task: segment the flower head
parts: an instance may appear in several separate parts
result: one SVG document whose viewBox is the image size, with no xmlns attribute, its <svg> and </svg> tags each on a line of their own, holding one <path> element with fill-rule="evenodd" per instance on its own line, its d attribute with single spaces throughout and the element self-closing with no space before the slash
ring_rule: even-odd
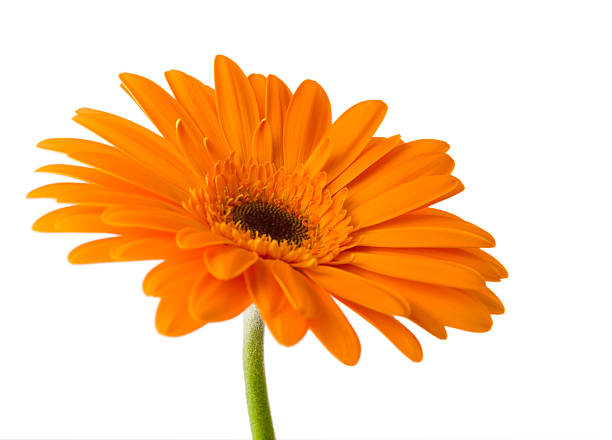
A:
<svg viewBox="0 0 612 440">
<path fill-rule="evenodd" d="M 74 119 L 109 143 L 77 139 L 47 139 L 39 147 L 60 152 L 85 165 L 48 165 L 37 170 L 71 177 L 78 182 L 49 184 L 31 192 L 28 197 L 51 197 L 69 205 L 42 216 L 33 226 L 36 231 L 108 233 L 112 236 L 88 242 L 72 250 L 68 259 L 75 264 L 140 260 L 164 260 L 148 273 L 143 283 L 145 294 L 160 298 L 156 319 L 157 330 L 167 336 L 183 336 L 209 323 L 232 319 L 254 302 L 277 342 L 289 346 L 297 344 L 310 329 L 332 354 L 346 364 L 356 364 L 360 355 L 360 341 L 337 303 L 343 303 L 378 329 L 409 358 L 418 362 L 423 356 L 419 342 L 397 317 L 405 317 L 439 338 L 446 338 L 446 326 L 477 332 L 487 331 L 492 325 L 490 314 L 503 313 L 503 305 L 485 284 L 508 276 L 502 265 L 480 248 L 495 246 L 491 234 L 453 215 L 430 206 L 463 190 L 461 182 L 450 174 L 454 165 L 445 142 L 434 140 L 402 141 L 400 137 L 373 137 L 388 108 L 382 101 L 362 101 L 347 110 L 333 122 L 326 92 L 315 81 L 305 80 L 293 94 L 277 76 L 254 74 L 247 77 L 232 60 L 219 55 L 215 60 L 215 90 L 178 70 L 165 73 L 174 97 L 153 82 L 133 74 L 120 74 L 122 85 L 159 130 L 159 135 L 118 116 L 90 109 L 79 109 Z"/>
</svg>

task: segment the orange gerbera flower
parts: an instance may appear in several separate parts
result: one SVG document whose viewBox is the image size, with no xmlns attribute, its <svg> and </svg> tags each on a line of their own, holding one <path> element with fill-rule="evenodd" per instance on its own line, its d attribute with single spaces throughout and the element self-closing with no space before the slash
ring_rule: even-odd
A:
<svg viewBox="0 0 612 440">
<path fill-rule="evenodd" d="M 275 339 L 285 346 L 295 345 L 310 329 L 333 355 L 346 364 L 355 364 L 360 356 L 360 341 L 335 300 L 346 305 L 378 329 L 412 361 L 422 360 L 421 344 L 395 316 L 405 317 L 439 338 L 446 338 L 445 326 L 476 332 L 488 331 L 492 324 L 490 314 L 503 313 L 503 305 L 485 284 L 508 276 L 501 263 L 479 248 L 495 246 L 491 234 L 455 216 L 428 206 L 459 193 L 464 187 L 451 173 L 454 163 L 446 153 L 449 144 L 436 140 L 401 141 L 400 137 L 373 137 L 388 108 L 382 101 L 364 101 L 352 106 L 332 123 L 330 104 L 323 87 L 306 79 L 293 94 L 277 76 L 246 75 L 232 60 L 219 55 L 215 60 L 215 90 L 179 71 L 165 73 L 174 98 L 153 82 L 133 74 L 120 74 L 122 85 L 159 130 L 161 136 L 125 119 L 100 111 L 81 108 L 73 119 L 113 145 L 78 139 L 47 139 L 39 147 L 60 152 L 88 166 L 48 165 L 37 170 L 75 178 L 82 182 L 55 183 L 33 190 L 28 197 L 51 197 L 71 205 L 48 213 L 32 226 L 36 231 L 109 233 L 113 236 L 85 243 L 72 251 L 68 259 L 74 264 L 140 260 L 164 260 L 148 273 L 144 281 L 145 294 L 161 298 L 155 323 L 159 332 L 169 336 L 185 335 L 209 323 L 233 319 L 254 302 Z"/>
</svg>

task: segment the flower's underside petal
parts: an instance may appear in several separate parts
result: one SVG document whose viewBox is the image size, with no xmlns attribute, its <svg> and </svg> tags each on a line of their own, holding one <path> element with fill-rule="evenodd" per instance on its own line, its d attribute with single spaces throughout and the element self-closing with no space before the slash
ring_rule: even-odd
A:
<svg viewBox="0 0 612 440">
<path fill-rule="evenodd" d="M 308 269 L 304 271 L 312 280 L 326 290 L 339 297 L 359 304 L 363 306 L 383 313 L 406 316 L 410 316 L 410 305 L 402 296 L 396 295 L 370 282 L 362 277 L 341 268 L 321 265 L 314 269 Z"/>
<path fill-rule="evenodd" d="M 305 163 L 313 150 L 318 144 L 331 125 L 331 108 L 329 100 L 323 88 L 317 83 L 310 80 L 303 81 L 295 92 L 289 104 L 285 118 L 283 133 L 284 166 L 286 170 L 293 171 L 299 163 Z"/>
<path fill-rule="evenodd" d="M 349 206 L 357 206 L 375 197 L 400 185 L 421 178 L 428 176 L 445 175 L 450 175 L 454 167 L 454 161 L 447 155 L 443 153 L 426 153 L 415 157 L 406 163 L 400 164 L 392 164 L 388 163 L 381 167 L 379 171 L 374 172 L 370 169 L 349 184 L 350 195 Z M 379 168 L 376 163 L 371 169 Z"/>
<path fill-rule="evenodd" d="M 162 297 L 170 295 L 175 295 L 188 296 L 195 283 L 206 271 L 203 261 L 202 256 L 200 252 L 185 252 L 185 253 L 166 259 L 148 272 L 143 281 L 143 289 L 146 295 L 157 297 Z"/>
<path fill-rule="evenodd" d="M 378 224 L 419 208 L 426 206 L 448 195 L 459 185 L 459 180 L 451 176 L 430 176 L 408 182 L 395 187 L 377 196 L 358 205 L 353 204 L 355 199 L 347 198 L 344 206 L 351 213 L 352 223 L 356 229 Z"/>
<path fill-rule="evenodd" d="M 461 219 L 436 215 L 430 215 L 413 212 L 382 223 L 363 229 L 359 230 L 352 234 L 354 240 L 362 246 L 385 247 L 432 247 L 436 248 L 443 247 L 448 248 L 495 247 L 495 240 L 490 234 L 478 227 Z"/>
<path fill-rule="evenodd" d="M 101 221 L 100 217 L 106 208 L 101 207 L 81 206 L 76 205 L 60 208 L 45 214 L 36 221 L 32 227 L 33 230 L 39 232 L 81 232 L 104 233 L 120 233 L 122 228 L 113 227 L 106 224 Z"/>
<path fill-rule="evenodd" d="M 77 110 L 77 115 L 72 118 L 76 122 L 95 133 L 144 166 L 156 172 L 168 180 L 179 186 L 190 186 L 199 181 L 190 167 L 185 162 L 180 152 L 168 141 L 143 127 L 128 120 L 109 113 L 85 108 Z"/>
<path fill-rule="evenodd" d="M 262 316 L 268 328 L 273 336 L 281 345 L 288 346 L 292 346 L 298 343 L 305 335 L 308 329 L 308 322 L 300 313 L 293 308 L 287 299 L 283 296 L 280 301 L 280 309 L 272 318 Z"/>
<path fill-rule="evenodd" d="M 43 166 L 35 171 L 42 172 L 52 173 L 69 177 L 104 187 L 110 189 L 121 191 L 127 193 L 133 193 L 159 199 L 159 197 L 152 193 L 144 190 L 127 182 L 112 176 L 94 168 L 71 165 L 57 164 Z"/>
<path fill-rule="evenodd" d="M 273 148 L 273 162 L 277 167 L 281 167 L 284 161 L 283 150 L 283 132 L 284 120 L 292 95 L 288 87 L 277 77 L 273 75 L 268 75 L 266 86 L 265 111 L 265 117 L 269 123 L 272 136 Z"/>
<path fill-rule="evenodd" d="M 251 298 L 247 290 L 244 280 L 242 276 L 234 278 L 230 280 L 221 280 L 216 278 L 210 274 L 205 274 L 196 282 L 191 292 L 189 300 L 189 312 L 191 316 L 197 319 L 209 322 L 218 322 L 231 319 L 242 313 L 252 302 Z"/>
<path fill-rule="evenodd" d="M 233 246 L 220 245 L 208 247 L 204 252 L 204 262 L 209 272 L 216 278 L 222 280 L 228 280 L 239 276 L 259 259 L 259 256 L 255 253 Z"/>
<path fill-rule="evenodd" d="M 463 292 L 471 296 L 485 305 L 491 314 L 503 314 L 505 310 L 504 306 L 500 299 L 499 299 L 489 288 L 485 287 L 477 290 L 464 290 Z"/>
<path fill-rule="evenodd" d="M 321 287 L 308 280 L 309 283 L 313 285 L 312 291 L 317 304 L 318 315 L 314 318 L 308 319 L 308 324 L 310 329 L 331 354 L 346 365 L 354 365 L 358 362 L 361 352 L 361 346 L 357 335 L 344 314 L 328 293 L 324 291 Z"/>
<path fill-rule="evenodd" d="M 462 261 L 453 261 L 434 254 L 423 253 L 421 249 L 375 248 L 356 248 L 352 251 L 353 261 L 349 264 L 374 272 L 386 275 L 420 282 L 465 289 L 479 289 L 485 286 L 485 277 L 475 268 Z"/>
<path fill-rule="evenodd" d="M 273 260 L 268 266 L 272 271 L 274 277 L 278 283 L 287 299 L 293 307 L 296 310 L 307 318 L 311 318 L 317 316 L 317 302 L 314 296 L 313 287 L 302 274 L 283 261 L 279 260 Z"/>
<path fill-rule="evenodd" d="M 149 235 L 148 236 L 136 235 L 126 235 L 115 237 L 111 237 L 87 242 L 73 249 L 68 256 L 69 261 L 73 264 L 84 264 L 108 262 L 164 259 L 182 252 L 176 246 L 172 235 L 168 234 Z"/>
<path fill-rule="evenodd" d="M 354 162 L 343 171 L 331 182 L 327 185 L 327 189 L 333 194 L 340 190 L 346 186 L 387 153 L 398 146 L 401 142 L 401 136 L 397 135 L 389 138 L 373 138 L 364 149 Z"/>
<path fill-rule="evenodd" d="M 272 132 L 271 131 L 269 122 L 264 118 L 257 126 L 253 135 L 251 150 L 251 156 L 260 163 L 265 163 L 272 162 L 273 150 Z"/>
<path fill-rule="evenodd" d="M 270 319 L 276 316 L 280 309 L 284 304 L 284 293 L 275 278 L 269 260 L 260 259 L 247 270 L 244 274 L 245 282 L 253 300 L 263 317 Z"/>
<path fill-rule="evenodd" d="M 261 74 L 253 73 L 248 76 L 248 79 L 254 92 L 259 112 L 259 118 L 261 119 L 265 118 L 265 109 L 266 87 L 266 77 Z"/>
<path fill-rule="evenodd" d="M 160 334 L 173 337 L 182 336 L 192 332 L 202 327 L 206 323 L 202 321 L 194 319 L 189 313 L 188 304 L 189 298 L 189 294 L 179 294 L 164 297 L 161 299 L 157 309 L 156 318 L 156 328 Z"/>
<path fill-rule="evenodd" d="M 386 114 L 387 107 L 384 102 L 374 100 L 361 102 L 350 108 L 339 117 L 332 125 L 327 135 L 332 146 L 332 153 L 326 165 L 325 170 L 330 181 L 336 177 L 344 170 L 358 157 L 369 142 Z"/>
<path fill-rule="evenodd" d="M 179 119 L 185 124 L 186 137 L 190 141 L 181 147 L 187 147 L 184 158 L 192 163 L 194 167 L 202 172 L 206 172 L 206 152 L 201 147 L 204 136 L 188 114 L 173 97 L 157 84 L 141 76 L 127 73 L 122 73 L 120 78 L 125 89 L 159 130 L 163 137 L 177 147 L 180 147 L 176 135 L 176 124 Z"/>
<path fill-rule="evenodd" d="M 130 158 L 116 148 L 96 142 L 78 139 L 48 139 L 37 144 L 41 148 L 64 153 L 74 159 L 98 169 L 103 172 L 123 181 L 167 199 L 179 203 L 186 199 L 189 195 L 186 189 L 164 181 L 163 177 Z"/>
<path fill-rule="evenodd" d="M 229 154 L 229 150 L 222 132 L 218 117 L 215 99 L 215 91 L 210 87 L 205 85 L 195 78 L 177 70 L 172 70 L 165 73 L 168 84 L 177 100 L 197 125 L 204 136 L 208 139 L 207 144 L 209 153 L 214 161 L 226 159 Z"/>
<path fill-rule="evenodd" d="M 462 290 L 422 283 L 386 276 L 364 270 L 352 269 L 352 271 L 368 279 L 377 284 L 404 296 L 410 303 L 412 307 L 411 319 L 420 324 L 417 320 L 424 317 L 426 322 L 432 318 L 443 325 L 474 332 L 484 332 L 490 330 L 492 323 L 490 313 L 482 303 Z"/>
<path fill-rule="evenodd" d="M 497 274 L 501 278 L 508 278 L 508 273 L 504 266 L 496 259 L 485 251 L 481 249 L 464 249 L 464 252 L 468 254 L 472 254 L 475 258 L 486 261 L 494 268 Z"/>
<path fill-rule="evenodd" d="M 405 326 L 392 316 L 380 313 L 345 300 L 340 300 L 346 305 L 361 316 L 378 330 L 386 337 L 406 356 L 410 359 L 416 362 L 420 362 L 423 357 L 422 347 L 416 337 Z"/>
<path fill-rule="evenodd" d="M 215 59 L 214 69 L 215 77 L 216 100 L 219 117 L 223 132 L 231 150 L 236 152 L 239 159 L 246 160 L 250 157 L 252 136 L 255 129 L 260 120 L 256 97 L 248 79 L 238 65 L 228 58 L 218 55 Z"/>
<path fill-rule="evenodd" d="M 168 232 L 176 232 L 187 227 L 198 227 L 202 225 L 190 216 L 184 214 L 177 210 L 143 207 L 139 207 L 131 205 L 117 206 L 105 211 L 102 216 L 102 221 L 110 225 L 117 226 L 137 227 L 142 228 Z"/>
<path fill-rule="evenodd" d="M 182 229 L 177 233 L 176 240 L 178 246 L 182 249 L 199 249 L 210 246 L 224 244 L 232 244 L 233 242 L 224 237 L 207 230 L 200 228 L 187 227 L 187 228 Z"/>
</svg>

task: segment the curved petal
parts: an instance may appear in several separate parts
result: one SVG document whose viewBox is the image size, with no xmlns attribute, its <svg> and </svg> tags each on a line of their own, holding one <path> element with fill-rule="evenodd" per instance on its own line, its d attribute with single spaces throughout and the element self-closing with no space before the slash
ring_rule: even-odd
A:
<svg viewBox="0 0 612 440">
<path fill-rule="evenodd" d="M 321 265 L 314 269 L 308 269 L 304 272 L 318 285 L 337 296 L 383 313 L 406 316 L 410 316 L 410 304 L 402 297 L 384 289 L 364 278 L 341 268 Z"/>
<path fill-rule="evenodd" d="M 275 278 L 272 269 L 267 261 L 260 259 L 247 270 L 244 274 L 245 281 L 248 289 L 257 307 L 263 316 L 269 319 L 274 317 L 279 311 L 283 304 L 284 293 Z"/>
<path fill-rule="evenodd" d="M 216 278 L 210 274 L 205 274 L 196 282 L 191 292 L 189 299 L 189 313 L 196 319 L 211 322 L 217 322 L 231 319 L 242 313 L 252 302 L 251 298 L 247 290 L 243 277 L 237 277 L 231 280 L 221 280 Z"/>
<path fill-rule="evenodd" d="M 106 210 L 102 216 L 102 221 L 110 225 L 117 226 L 122 226 L 137 227 L 169 232 L 176 232 L 186 227 L 197 227 L 202 225 L 189 215 L 184 215 L 175 210 L 145 207 L 136 207 L 127 205 L 125 206 L 117 206 Z"/>
<path fill-rule="evenodd" d="M 179 255 L 166 259 L 148 272 L 143 281 L 143 289 L 146 295 L 157 297 L 179 294 L 183 296 L 188 296 L 195 282 L 206 272 L 200 252 L 191 252 L 184 255 Z"/>
<path fill-rule="evenodd" d="M 467 289 L 479 289 L 485 286 L 485 279 L 476 269 L 457 262 L 437 258 L 433 255 L 420 254 L 421 249 L 365 248 L 355 248 L 360 250 L 351 252 L 354 258 L 350 264 L 374 272 L 394 277 L 438 285 Z"/>
<path fill-rule="evenodd" d="M 204 262 L 209 272 L 216 278 L 220 280 L 227 280 L 238 277 L 259 259 L 258 254 L 233 246 L 226 246 L 225 245 L 208 247 L 204 252 Z"/>
<path fill-rule="evenodd" d="M 283 261 L 279 260 L 273 260 L 268 264 L 276 280 L 284 293 L 286 298 L 295 309 L 306 317 L 311 318 L 317 316 L 318 311 L 316 299 L 314 295 L 312 284 L 299 272 Z"/>
<path fill-rule="evenodd" d="M 202 327 L 206 322 L 194 319 L 189 313 L 188 308 L 189 294 L 182 294 L 163 297 L 160 301 L 157 310 L 155 322 L 157 331 L 161 334 L 166 336 L 175 337 L 186 335 Z"/>
<path fill-rule="evenodd" d="M 356 206 L 354 199 L 348 198 L 345 203 L 345 207 L 350 213 L 354 227 L 358 229 L 377 224 L 430 204 L 454 190 L 459 184 L 459 180 L 451 176 L 430 176 L 402 184 Z"/>
<path fill-rule="evenodd" d="M 284 123 L 283 140 L 284 165 L 286 170 L 293 171 L 299 163 L 305 163 L 313 150 L 318 144 L 331 125 L 331 106 L 327 95 L 322 87 L 317 83 L 311 80 L 303 81 L 294 94 L 289 104 Z"/>
<path fill-rule="evenodd" d="M 316 317 L 308 320 L 309 327 L 322 344 L 327 348 L 330 353 L 343 363 L 347 365 L 354 365 L 358 362 L 361 352 L 361 346 L 357 335 L 344 314 L 333 300 L 329 294 L 323 290 L 317 285 L 313 283 L 313 289 L 319 312 Z"/>
<path fill-rule="evenodd" d="M 260 120 L 256 97 L 248 79 L 238 65 L 227 57 L 219 55 L 215 57 L 214 70 L 217 107 L 220 121 L 223 132 L 231 151 L 236 151 L 240 159 L 247 160 L 250 155 L 252 135 Z"/>
<path fill-rule="evenodd" d="M 260 163 L 267 163 L 272 161 L 273 151 L 273 146 L 272 135 L 268 121 L 264 118 L 257 126 L 253 135 L 251 150 L 251 156 Z"/>
<path fill-rule="evenodd" d="M 386 337 L 406 356 L 410 359 L 416 362 L 420 362 L 423 357 L 422 347 L 416 337 L 402 324 L 392 316 L 380 313 L 345 300 L 340 300 L 346 305 L 362 317 L 378 330 Z"/>
<path fill-rule="evenodd" d="M 332 124 L 327 136 L 332 144 L 333 150 L 325 169 L 329 179 L 331 181 L 350 165 L 361 153 L 366 146 L 370 141 L 383 119 L 387 110 L 386 104 L 381 101 L 372 100 L 360 102 L 347 110 Z"/>
<path fill-rule="evenodd" d="M 233 242 L 224 237 L 207 230 L 196 228 L 188 227 L 183 229 L 182 229 L 177 233 L 176 240 L 178 246 L 182 249 L 195 249 L 202 248 L 214 245 L 227 244 L 232 244 Z"/>
<path fill-rule="evenodd" d="M 268 75 L 266 86 L 266 99 L 265 118 L 269 121 L 272 136 L 273 148 L 273 153 L 272 155 L 274 164 L 278 167 L 282 166 L 284 161 L 283 150 L 283 133 L 284 121 L 288 106 L 292 96 L 290 89 L 277 77 L 273 75 Z"/>
<path fill-rule="evenodd" d="M 266 87 L 266 77 L 261 74 L 253 73 L 248 76 L 248 79 L 254 92 L 258 107 L 259 111 L 259 116 L 262 120 L 265 116 L 265 109 Z"/>
</svg>

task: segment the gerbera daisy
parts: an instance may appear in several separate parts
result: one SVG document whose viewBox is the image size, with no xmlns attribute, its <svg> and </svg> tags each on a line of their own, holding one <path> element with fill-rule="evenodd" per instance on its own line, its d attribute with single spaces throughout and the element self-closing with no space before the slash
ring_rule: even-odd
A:
<svg viewBox="0 0 612 440">
<path fill-rule="evenodd" d="M 135 74 L 120 74 L 122 86 L 158 128 L 160 135 L 120 117 L 97 110 L 79 109 L 74 120 L 103 138 L 109 144 L 79 139 L 49 139 L 38 144 L 41 148 L 61 152 L 87 166 L 47 165 L 38 170 L 75 178 L 81 182 L 55 183 L 33 190 L 28 197 L 51 197 L 71 205 L 48 213 L 32 226 L 36 231 L 109 233 L 111 237 L 90 241 L 72 250 L 68 259 L 75 264 L 140 260 L 164 260 L 146 275 L 143 286 L 146 294 L 160 298 L 156 319 L 157 331 L 168 336 L 183 336 L 209 323 L 235 318 L 253 303 L 277 342 L 290 347 L 300 341 L 309 329 L 338 360 L 351 366 L 360 359 L 360 341 L 337 303 L 343 303 L 383 333 L 399 350 L 415 362 L 422 359 L 421 345 L 397 317 L 405 317 L 439 338 L 446 338 L 446 326 L 477 332 L 487 331 L 492 325 L 491 314 L 503 313 L 503 305 L 485 284 L 508 276 L 501 263 L 479 248 L 495 246 L 493 236 L 478 227 L 430 205 L 459 193 L 464 187 L 452 174 L 454 162 L 446 153 L 449 144 L 436 140 L 402 141 L 401 136 L 373 137 L 388 108 L 378 100 L 359 102 L 333 121 L 328 96 L 318 83 L 306 79 L 293 93 L 276 75 L 247 75 L 230 59 L 218 55 L 214 65 L 215 89 L 180 71 L 170 71 L 165 74 L 174 98 L 158 85 Z"/>
</svg>

